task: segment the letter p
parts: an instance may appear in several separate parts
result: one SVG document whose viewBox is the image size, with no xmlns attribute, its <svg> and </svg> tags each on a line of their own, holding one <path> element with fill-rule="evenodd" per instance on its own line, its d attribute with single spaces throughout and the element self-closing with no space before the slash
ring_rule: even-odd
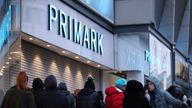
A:
<svg viewBox="0 0 192 108">
<path fill-rule="evenodd" d="M 48 30 L 51 30 L 52 29 L 52 25 L 53 21 L 56 21 L 57 19 L 57 11 L 56 7 L 50 4 L 48 6 Z"/>
</svg>

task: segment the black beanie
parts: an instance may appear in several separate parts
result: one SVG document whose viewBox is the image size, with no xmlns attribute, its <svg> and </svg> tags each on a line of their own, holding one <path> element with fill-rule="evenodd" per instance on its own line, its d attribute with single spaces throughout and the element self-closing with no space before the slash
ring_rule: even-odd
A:
<svg viewBox="0 0 192 108">
<path fill-rule="evenodd" d="M 88 78 L 88 79 L 85 84 L 84 88 L 89 88 L 93 90 L 95 90 L 95 85 L 93 81 L 93 78 L 89 77 Z"/>
<path fill-rule="evenodd" d="M 42 80 L 39 78 L 35 78 L 33 81 L 32 87 L 34 88 L 43 89 L 44 88 L 44 84 Z"/>
</svg>

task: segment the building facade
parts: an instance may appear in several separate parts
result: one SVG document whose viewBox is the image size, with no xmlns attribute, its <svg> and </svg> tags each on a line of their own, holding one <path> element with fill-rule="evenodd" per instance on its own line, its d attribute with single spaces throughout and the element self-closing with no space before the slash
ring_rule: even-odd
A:
<svg viewBox="0 0 192 108">
<path fill-rule="evenodd" d="M 164 89 L 168 88 L 171 84 L 176 84 L 182 87 L 188 92 L 191 87 L 191 41 L 192 37 L 190 31 L 191 27 L 189 25 L 191 16 L 186 13 L 191 12 L 191 0 L 175 1 L 177 0 L 136 0 L 132 1 L 124 0 L 95 0 L 1 0 L 0 11 L 0 30 L 1 34 L 0 39 L 0 89 L 2 93 L 0 97 L 12 86 L 15 85 L 17 75 L 20 70 L 25 70 L 29 77 L 29 86 L 31 87 L 33 79 L 38 77 L 44 80 L 48 75 L 52 74 L 56 76 L 58 82 L 66 82 L 69 89 L 72 93 L 76 89 L 80 89 L 84 87 L 84 83 L 88 76 L 93 76 L 96 87 L 96 90 L 103 90 L 110 85 L 114 85 L 115 80 L 120 77 L 126 78 L 127 80 L 136 79 L 144 84 L 145 77 L 154 76 L 159 79 Z M 182 7 L 178 9 L 178 3 Z"/>
</svg>

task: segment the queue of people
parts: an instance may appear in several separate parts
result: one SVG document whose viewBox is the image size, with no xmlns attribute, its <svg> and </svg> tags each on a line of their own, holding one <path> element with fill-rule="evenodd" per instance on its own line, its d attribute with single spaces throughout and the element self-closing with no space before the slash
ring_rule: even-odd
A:
<svg viewBox="0 0 192 108">
<path fill-rule="evenodd" d="M 83 89 L 79 89 L 75 90 L 74 94 L 72 94 L 68 91 L 67 86 L 65 82 L 61 82 L 60 84 L 57 84 L 57 80 L 55 76 L 50 75 L 43 81 L 39 78 L 34 78 L 31 90 L 28 86 L 28 78 L 26 72 L 22 71 L 18 75 L 16 81 L 16 85 L 10 88 L 4 96 L 2 104 L 2 108 L 191 108 L 191 101 L 187 99 L 186 95 L 176 86 L 172 86 L 165 91 L 161 88 L 160 83 L 155 77 L 151 77 L 147 78 L 145 87 L 140 82 L 135 80 L 131 80 L 127 82 L 125 78 L 120 78 L 115 81 L 115 86 L 111 86 L 106 88 L 105 92 L 106 96 L 105 99 L 102 91 L 95 91 L 95 86 L 93 77 L 88 77 Z"/>
</svg>

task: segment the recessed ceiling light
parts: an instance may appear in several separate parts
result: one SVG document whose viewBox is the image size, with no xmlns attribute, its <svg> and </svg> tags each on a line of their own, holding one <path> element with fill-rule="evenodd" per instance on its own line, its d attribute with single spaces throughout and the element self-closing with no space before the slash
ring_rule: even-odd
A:
<svg viewBox="0 0 192 108">
<path fill-rule="evenodd" d="M 48 47 L 52 46 L 48 44 L 49 45 L 45 45 Z"/>
<path fill-rule="evenodd" d="M 2 74 L 4 73 L 0 73 L 0 76 L 4 75 Z"/>
<path fill-rule="evenodd" d="M 97 67 L 101 67 L 101 65 L 97 65 Z"/>
<path fill-rule="evenodd" d="M 29 38 L 29 40 L 33 40 L 33 38 Z"/>
<path fill-rule="evenodd" d="M 6 62 L 7 66 L 9 63 L 10 62 Z"/>
<path fill-rule="evenodd" d="M 87 61 L 87 63 L 90 63 L 90 61 Z"/>
<path fill-rule="evenodd" d="M 10 54 L 20 54 L 22 52 L 10 52 Z"/>
<path fill-rule="evenodd" d="M 62 51 L 62 53 L 66 53 L 66 51 Z"/>
<path fill-rule="evenodd" d="M 11 60 L 13 58 L 10 57 L 7 59 Z"/>
<path fill-rule="evenodd" d="M 74 57 L 77 59 L 80 57 L 78 56 Z"/>
</svg>

